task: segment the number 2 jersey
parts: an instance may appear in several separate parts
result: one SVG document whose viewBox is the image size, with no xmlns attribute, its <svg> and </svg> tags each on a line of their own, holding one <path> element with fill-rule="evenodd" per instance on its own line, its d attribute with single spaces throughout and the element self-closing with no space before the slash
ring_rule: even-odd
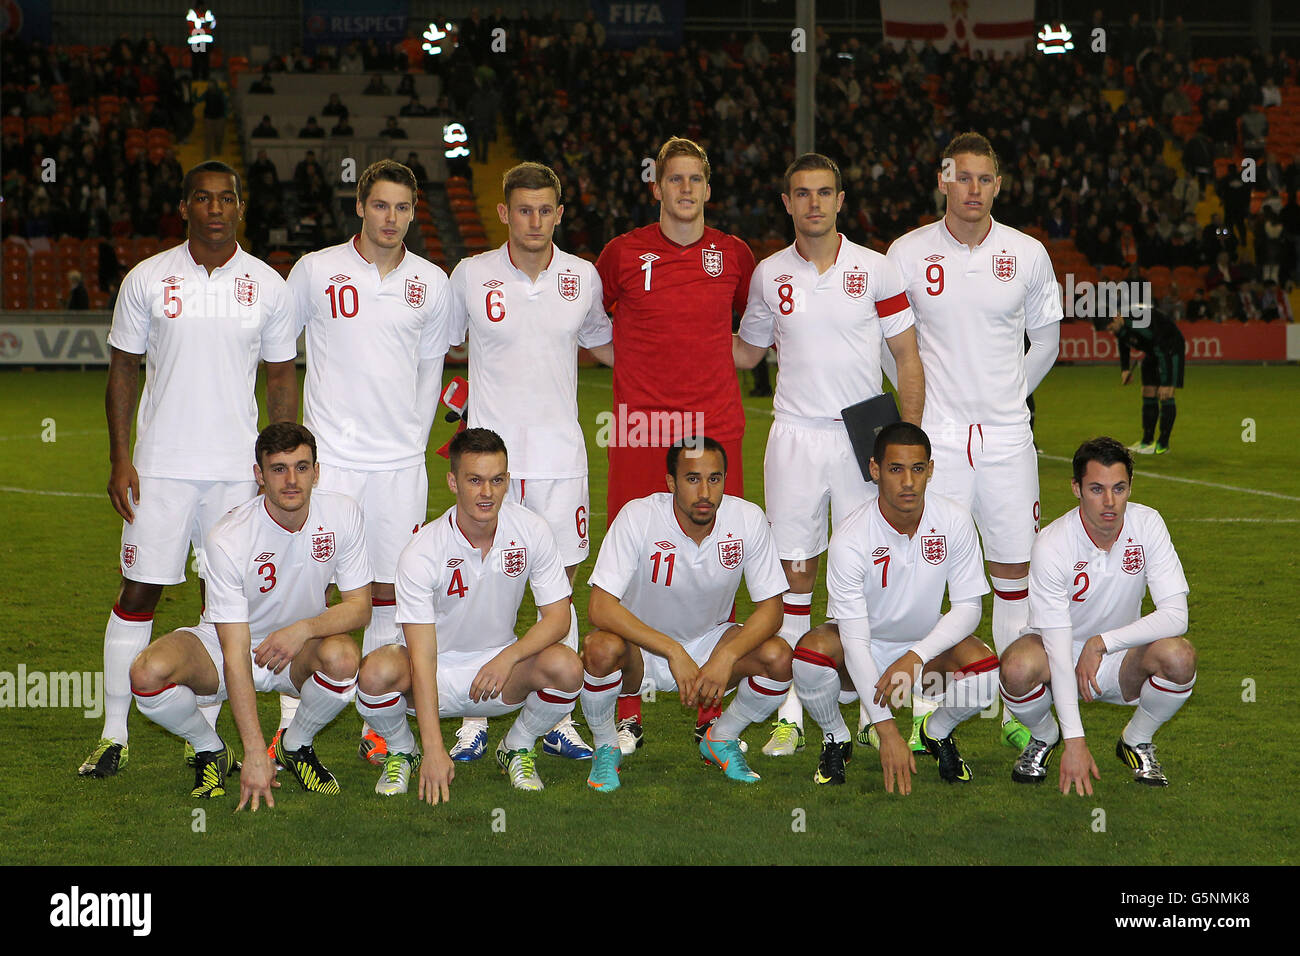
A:
<svg viewBox="0 0 1300 956">
<path fill-rule="evenodd" d="M 589 581 L 616 598 L 643 623 L 680 642 L 691 641 L 730 619 L 742 575 L 753 604 L 784 593 L 788 585 L 779 561 L 766 516 L 758 506 L 744 499 L 725 495 L 715 513 L 715 524 L 709 535 L 698 545 L 683 532 L 673 507 L 673 495 L 664 492 L 631 501 L 618 514 L 603 542 Z"/>
<path fill-rule="evenodd" d="M 326 589 L 333 579 L 341 592 L 368 585 L 374 578 L 365 545 L 364 525 L 359 506 L 346 495 L 317 490 L 312 491 L 306 523 L 296 533 L 279 524 L 267 509 L 265 495 L 260 495 L 228 512 L 214 527 L 204 543 L 207 572 L 206 606 L 201 619 L 206 623 L 248 623 L 253 649 L 271 632 L 326 611 Z"/>
</svg>

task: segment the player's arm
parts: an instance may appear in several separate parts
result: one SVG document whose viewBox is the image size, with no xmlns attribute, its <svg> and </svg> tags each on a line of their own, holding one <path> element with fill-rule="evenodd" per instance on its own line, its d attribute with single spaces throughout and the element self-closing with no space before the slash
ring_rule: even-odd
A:
<svg viewBox="0 0 1300 956">
<path fill-rule="evenodd" d="M 900 417 L 904 421 L 919 425 L 922 419 L 925 394 L 924 373 L 917 343 L 915 328 L 913 325 L 900 333 L 887 339 L 886 343 L 894 361 L 896 372 L 894 379 L 900 403 Z"/>
<path fill-rule="evenodd" d="M 454 776 L 454 766 L 443 743 L 440 725 L 437 683 L 437 651 L 436 626 L 431 623 L 416 624 L 406 623 L 402 625 L 409 655 L 411 670 L 411 689 L 424 757 L 420 768 L 418 798 L 433 805 L 449 801 L 449 785 Z"/>
<path fill-rule="evenodd" d="M 134 522 L 134 504 L 139 502 L 140 488 L 138 474 L 131 460 L 130 447 L 131 424 L 137 403 L 141 354 L 126 352 L 110 346 L 110 361 L 105 400 L 111 470 L 107 492 L 116 511 L 128 522 Z"/>
<path fill-rule="evenodd" d="M 579 346 L 587 349 L 600 362 L 609 367 L 613 367 L 615 359 L 614 353 L 612 324 L 604 306 L 604 287 L 601 275 L 593 265 L 589 267 L 587 274 L 590 285 L 590 303 L 577 337 Z"/>
<path fill-rule="evenodd" d="M 279 362 L 266 362 L 266 397 L 268 422 L 296 422 L 298 417 L 298 385 L 295 359 Z"/>
<path fill-rule="evenodd" d="M 588 609 L 588 618 L 593 627 L 612 633 L 637 646 L 672 661 L 674 654 L 686 654 L 680 643 L 668 636 L 645 624 L 621 603 L 621 599 L 593 584 Z"/>
<path fill-rule="evenodd" d="M 737 332 L 732 337 L 733 362 L 737 368 L 752 369 L 765 358 L 768 350 L 775 342 L 774 332 L 776 318 L 763 293 L 762 269 L 755 269 L 750 280 L 744 312 Z"/>
<path fill-rule="evenodd" d="M 598 361 L 607 366 L 613 367 L 614 363 L 614 347 L 612 341 L 604 345 L 589 348 L 588 350 Z"/>
<path fill-rule="evenodd" d="M 732 639 L 718 644 L 689 687 L 679 686 L 684 702 L 706 702 L 722 699 L 731 683 L 731 679 L 736 663 L 778 633 L 783 617 L 783 594 L 778 594 L 757 603 L 752 614 L 744 621 L 741 631 Z"/>
<path fill-rule="evenodd" d="M 1065 795 L 1075 788 L 1080 796 L 1093 794 L 1090 778 L 1100 779 L 1099 770 L 1086 743 L 1078 705 L 1078 687 L 1071 663 L 1072 627 L 1042 628 L 1042 643 L 1047 654 L 1051 676 L 1051 689 L 1063 740 L 1063 748 L 1059 771 L 1059 788 Z"/>
<path fill-rule="evenodd" d="M 251 799 L 251 809 L 256 812 L 260 800 L 264 799 L 268 807 L 275 806 L 270 790 L 276 785 L 274 768 L 267 754 L 267 746 L 260 726 L 250 655 L 251 637 L 249 625 L 245 622 L 215 624 L 223 656 L 223 667 L 230 709 L 240 735 L 244 758 L 240 779 L 241 798 L 236 810 L 242 809 Z"/>
<path fill-rule="evenodd" d="M 369 623 L 372 609 L 370 582 L 360 587 L 339 592 L 341 600 L 317 616 L 301 620 L 272 632 L 261 642 L 254 656 L 257 664 L 279 673 L 292 662 L 308 640 L 346 633 L 366 627 Z"/>
<path fill-rule="evenodd" d="M 561 641 L 567 634 L 570 623 L 570 601 L 567 597 L 541 607 L 539 619 L 522 637 L 508 645 L 480 668 L 471 685 L 469 695 L 471 700 L 477 702 L 499 697 L 515 666 L 520 662 L 536 655 L 546 648 Z"/>
<path fill-rule="evenodd" d="M 876 685 L 876 699 L 889 699 L 891 706 L 899 706 L 910 697 L 913 682 L 918 679 L 923 664 L 948 650 L 972 634 L 978 626 L 982 615 L 981 602 L 977 597 L 965 601 L 952 603 L 948 612 L 942 615 L 928 634 L 910 650 L 889 665 Z"/>
<path fill-rule="evenodd" d="M 877 669 L 870 652 L 871 642 L 869 622 L 865 617 L 837 620 L 844 656 L 846 669 L 866 706 L 868 718 L 876 729 L 880 740 L 880 758 L 886 792 L 893 793 L 896 784 L 900 795 L 909 795 L 911 787 L 911 775 L 916 773 L 915 761 L 907 744 L 900 735 L 888 703 L 888 696 L 872 691 L 880 685 Z"/>
<path fill-rule="evenodd" d="M 1059 350 L 1060 328 L 1058 323 L 1053 323 L 1026 330 L 1031 345 L 1024 358 L 1027 394 L 1034 392 L 1053 366 L 1057 358 Z"/>
<path fill-rule="evenodd" d="M 1056 281 L 1050 258 L 1045 248 L 1037 244 L 1037 254 L 1034 258 L 1026 291 L 1025 306 L 1026 332 L 1031 344 L 1024 358 L 1027 394 L 1033 393 L 1054 365 L 1059 353 L 1060 325 L 1063 315 L 1060 287 Z"/>
</svg>

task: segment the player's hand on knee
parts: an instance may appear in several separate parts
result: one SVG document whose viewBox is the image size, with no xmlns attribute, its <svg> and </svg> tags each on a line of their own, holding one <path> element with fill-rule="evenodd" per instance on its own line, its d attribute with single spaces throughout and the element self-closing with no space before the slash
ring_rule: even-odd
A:
<svg viewBox="0 0 1300 956">
<path fill-rule="evenodd" d="M 683 706 L 688 706 L 694 702 L 700 673 L 700 669 L 685 650 L 680 650 L 668 658 L 669 667 L 674 680 L 678 687 L 680 696 Z"/>
<path fill-rule="evenodd" d="M 1080 796 L 1094 795 L 1090 778 L 1100 780 L 1100 773 L 1085 741 L 1084 737 L 1066 739 L 1059 769 L 1059 784 L 1062 793 L 1068 795 L 1074 787 Z"/>
<path fill-rule="evenodd" d="M 449 785 L 455 774 L 454 764 L 445 750 L 440 749 L 425 756 L 420 768 L 418 790 L 418 799 L 433 805 L 449 802 Z"/>
<path fill-rule="evenodd" d="M 1076 679 L 1080 696 L 1086 701 L 1091 702 L 1096 696 L 1100 696 L 1101 692 L 1096 676 L 1105 653 L 1105 645 L 1100 635 L 1095 635 L 1085 643 L 1075 668 Z"/>
<path fill-rule="evenodd" d="M 138 505 L 140 498 L 140 486 L 138 472 L 130 461 L 112 467 L 107 489 L 108 496 L 116 511 L 129 523 L 134 522 L 134 505 Z"/>
<path fill-rule="evenodd" d="M 909 650 L 886 669 L 874 687 L 874 701 L 878 706 L 895 708 L 905 705 L 914 682 L 918 680 L 923 664 L 919 656 Z"/>
<path fill-rule="evenodd" d="M 259 800 L 264 800 L 268 807 L 273 808 L 275 804 L 270 790 L 281 786 L 276 779 L 274 767 L 264 748 L 260 748 L 251 755 L 246 755 L 240 774 L 240 784 L 241 798 L 236 813 L 251 801 L 251 811 L 256 812 L 259 807 Z"/>
<path fill-rule="evenodd" d="M 880 757 L 886 792 L 893 793 L 896 784 L 900 795 L 910 795 L 911 783 L 911 775 L 916 773 L 915 761 L 910 749 L 898 732 L 892 719 L 875 725 L 880 738 Z"/>
<path fill-rule="evenodd" d="M 726 692 L 732 669 L 730 662 L 717 660 L 710 658 L 700 670 L 697 678 L 695 700 L 700 706 L 715 706 L 721 702 Z"/>
<path fill-rule="evenodd" d="M 470 699 L 476 703 L 498 697 L 503 691 L 515 664 L 512 648 L 506 648 L 482 666 L 476 675 L 470 689 Z"/>
<path fill-rule="evenodd" d="M 300 621 L 272 632 L 260 643 L 254 654 L 254 660 L 260 666 L 265 667 L 278 674 L 291 664 L 294 658 L 311 637 L 311 630 L 306 621 Z"/>
</svg>

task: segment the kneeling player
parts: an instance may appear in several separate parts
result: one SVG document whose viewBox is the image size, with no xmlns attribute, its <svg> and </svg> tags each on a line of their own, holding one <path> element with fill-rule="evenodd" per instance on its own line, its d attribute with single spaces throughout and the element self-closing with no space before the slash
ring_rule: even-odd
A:
<svg viewBox="0 0 1300 956">
<path fill-rule="evenodd" d="M 749 724 L 764 720 L 781 703 L 791 684 L 791 647 L 776 635 L 782 620 L 782 598 L 787 586 L 763 510 L 744 499 L 724 495 L 727 459 L 721 443 L 699 436 L 696 447 L 674 446 L 667 451 L 668 491 L 628 502 L 610 527 L 591 575 L 590 619 L 595 628 L 584 641 L 582 704 L 596 747 L 588 785 L 605 793 L 617 789 L 622 752 L 615 714 L 620 688 L 635 695 L 647 675 L 659 691 L 679 690 L 683 706 L 717 707 L 730 687 L 740 685 L 732 704 L 719 716 L 697 727 L 700 756 L 722 768 L 729 778 L 750 784 L 760 777 L 748 768 L 737 737 Z M 755 610 L 743 625 L 729 623 L 742 573 Z"/>
<path fill-rule="evenodd" d="M 1046 527 L 1035 543 L 1031 563 L 1029 632 L 1003 654 L 1002 698 L 1033 737 L 1012 770 L 1015 782 L 1040 783 L 1062 735 L 1065 739 L 1059 774 L 1060 791 L 1092 794 L 1091 778 L 1101 778 L 1085 740 L 1077 697 L 1137 707 L 1116 745 L 1116 754 L 1132 771 L 1134 781 L 1156 787 L 1169 784 L 1151 743 L 1153 735 L 1188 699 L 1196 678 L 1196 653 L 1184 635 L 1188 624 L 1187 582 L 1164 522 L 1156 510 L 1130 501 L 1133 462 L 1129 450 L 1110 437 L 1086 441 L 1074 454 L 1072 489 L 1081 504 Z M 1151 614 L 1141 616 L 1142 599 L 1148 588 L 1156 608 Z M 1054 699 L 1061 726 L 1050 715 Z"/>
<path fill-rule="evenodd" d="M 560 643 L 569 629 L 571 590 L 552 531 L 542 517 L 506 499 L 510 481 L 506 447 L 495 431 L 473 427 L 457 435 L 449 445 L 450 469 L 448 483 L 457 503 L 423 527 L 401 553 L 396 573 L 397 619 L 403 626 L 403 643 L 378 648 L 365 656 L 358 680 L 357 709 L 388 742 L 388 756 L 375 790 L 383 796 L 407 792 L 411 772 L 419 767 L 418 797 L 432 804 L 448 800 L 455 767 L 442 741 L 440 717 L 494 717 L 523 709 L 496 749 L 497 764 L 518 790 L 542 790 L 543 784 L 535 768 L 535 742 L 572 711 L 581 682 L 581 663 L 574 652 Z M 516 617 L 528 583 L 541 617 L 520 639 L 515 638 Z M 412 709 L 419 725 L 423 758 L 406 719 Z"/>
<path fill-rule="evenodd" d="M 312 738 L 348 704 L 361 656 L 348 633 L 369 621 L 371 572 L 360 509 L 347 495 L 312 491 L 319 476 L 314 436 L 303 426 L 283 421 L 266 427 L 257 438 L 253 473 L 263 493 L 226 514 L 206 538 L 207 602 L 200 625 L 168 633 L 137 656 L 131 667 L 131 686 L 140 713 L 191 743 L 196 752 L 196 781 L 192 796 L 206 798 L 224 795 L 224 777 L 235 765 L 234 754 L 200 713 L 198 705 L 228 698 L 245 753 L 238 810 L 251 800 L 254 811 L 262 798 L 271 807 L 275 772 L 257 716 L 256 691 L 274 691 L 302 698 L 294 718 L 275 744 L 275 760 L 291 771 L 306 790 L 330 795 L 341 792 L 335 777 L 316 759 Z M 334 578 L 342 601 L 328 608 L 323 597 Z"/>
<path fill-rule="evenodd" d="M 793 668 L 796 691 L 825 736 L 815 783 L 842 784 L 852 749 L 851 737 L 837 704 L 842 688 L 861 688 L 872 697 L 866 707 L 878 738 L 886 792 L 909 793 L 916 763 L 893 718 L 888 704 L 908 699 L 913 683 L 945 685 L 939 708 L 925 715 L 919 737 L 936 761 L 943 781 L 967 782 L 973 778 L 952 737 L 953 728 L 996 700 L 998 658 L 971 633 L 980 622 L 982 596 L 989 591 L 972 515 L 954 501 L 925 492 L 934 468 L 926 432 L 911 423 L 899 422 L 879 431 L 869 468 L 880 489 L 877 499 L 858 509 L 836 529 L 830 544 L 827 579 L 829 622 L 807 633 L 795 650 Z M 940 614 L 946 588 L 951 606 L 947 614 Z"/>
</svg>

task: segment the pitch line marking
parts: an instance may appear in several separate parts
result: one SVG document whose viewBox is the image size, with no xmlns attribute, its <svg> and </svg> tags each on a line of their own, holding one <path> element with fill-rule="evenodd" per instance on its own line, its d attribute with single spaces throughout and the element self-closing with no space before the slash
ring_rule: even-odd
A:
<svg viewBox="0 0 1300 956">
<path fill-rule="evenodd" d="M 1165 474 L 1134 470 L 1136 474 L 1146 478 L 1154 478 L 1243 493 L 1276 498 L 1288 501 L 1300 502 L 1300 497 L 1292 496 L 1265 490 L 1254 489 Z M 1040 453 L 1039 457 L 1043 459 L 1072 464 L 1073 459 L 1064 457 Z"/>
<path fill-rule="evenodd" d="M 4 492 L 20 494 L 29 494 L 45 496 L 73 497 L 82 498 L 92 498 L 96 499 L 106 496 L 102 493 L 89 493 L 31 489 L 8 486 L 0 486 L 0 492 Z"/>
</svg>

